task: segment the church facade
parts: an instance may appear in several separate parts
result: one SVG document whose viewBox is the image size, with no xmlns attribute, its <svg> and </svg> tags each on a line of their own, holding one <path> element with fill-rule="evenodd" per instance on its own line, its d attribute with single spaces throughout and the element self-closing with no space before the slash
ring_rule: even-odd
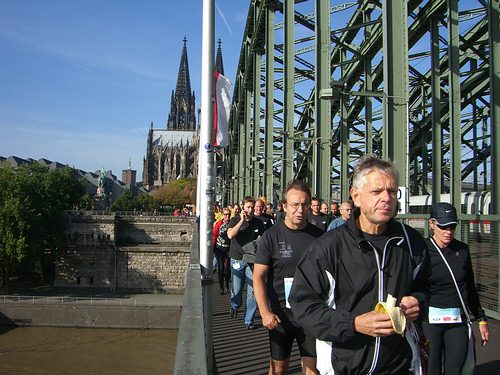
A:
<svg viewBox="0 0 500 375">
<path fill-rule="evenodd" d="M 198 167 L 198 134 L 196 124 L 195 94 L 191 90 L 186 37 L 184 41 L 175 91 L 172 89 L 170 111 L 165 129 L 155 129 L 152 122 L 148 134 L 146 152 L 143 162 L 143 187 L 148 190 L 152 190 L 176 179 L 196 176 Z"/>
<path fill-rule="evenodd" d="M 184 37 L 184 41 L 175 91 L 172 90 L 170 111 L 165 129 L 155 129 L 152 122 L 148 133 L 146 154 L 143 160 L 143 173 L 142 182 L 143 188 L 150 191 L 160 187 L 169 182 L 181 178 L 196 177 L 198 169 L 198 158 L 199 136 L 196 120 L 195 94 L 191 90 L 190 77 L 187 50 L 187 41 Z M 224 76 L 224 70 L 222 58 L 221 42 L 219 38 L 215 64 L 215 69 Z"/>
</svg>

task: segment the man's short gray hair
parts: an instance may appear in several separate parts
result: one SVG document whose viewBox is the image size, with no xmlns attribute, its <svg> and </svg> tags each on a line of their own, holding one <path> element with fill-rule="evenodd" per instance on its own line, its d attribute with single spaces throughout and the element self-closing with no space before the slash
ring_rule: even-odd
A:
<svg viewBox="0 0 500 375">
<path fill-rule="evenodd" d="M 398 184 L 398 171 L 393 162 L 387 160 L 383 160 L 371 155 L 364 155 L 361 159 L 355 168 L 352 181 L 352 187 L 358 189 L 362 189 L 366 181 L 366 175 L 372 172 L 376 169 L 388 175 L 393 177 Z"/>
</svg>

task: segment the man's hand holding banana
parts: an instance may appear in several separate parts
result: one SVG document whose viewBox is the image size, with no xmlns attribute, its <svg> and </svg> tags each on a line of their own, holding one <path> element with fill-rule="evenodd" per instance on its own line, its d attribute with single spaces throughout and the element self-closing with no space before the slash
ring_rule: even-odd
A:
<svg viewBox="0 0 500 375">
<path fill-rule="evenodd" d="M 375 337 L 385 337 L 397 333 L 403 335 L 406 326 L 406 322 L 411 322 L 417 319 L 420 310 L 418 301 L 415 297 L 409 296 L 402 297 L 399 307 L 395 306 L 396 302 L 395 298 L 389 295 L 387 301 L 376 305 L 375 310 L 356 316 L 354 320 L 354 328 L 356 332 Z"/>
<path fill-rule="evenodd" d="M 394 332 L 400 334 L 404 337 L 404 332 L 406 325 L 406 318 L 402 310 L 399 306 L 396 306 L 396 298 L 389 294 L 386 302 L 379 302 L 375 307 L 375 312 L 382 313 L 387 313 L 391 321 Z"/>
</svg>

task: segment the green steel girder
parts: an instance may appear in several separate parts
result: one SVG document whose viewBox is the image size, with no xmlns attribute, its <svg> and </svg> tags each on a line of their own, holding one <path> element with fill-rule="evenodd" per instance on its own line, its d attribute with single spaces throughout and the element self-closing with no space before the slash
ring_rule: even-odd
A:
<svg viewBox="0 0 500 375">
<path fill-rule="evenodd" d="M 409 28 L 408 44 L 410 48 L 420 39 L 423 34 L 422 29 L 427 29 L 430 17 L 442 14 L 446 8 L 444 0 L 440 2 L 433 2 L 429 3 L 419 12 L 419 16 L 415 20 Z M 364 107 L 365 103 L 363 97 L 356 97 L 349 106 L 348 117 L 348 121 L 351 122 L 358 118 L 359 114 Z M 383 80 L 383 73 L 382 64 L 380 63 L 373 69 L 372 76 L 372 86 L 374 90 L 382 84 Z M 360 76 L 354 73 L 362 74 L 360 67 L 355 67 L 347 73 L 347 77 L 352 77 L 351 81 L 346 82 L 348 89 L 353 86 Z M 334 131 L 332 139 L 332 154 L 335 155 L 340 144 L 339 140 L 340 132 Z M 368 45 L 364 54 L 368 56 L 372 56 L 378 51 L 376 46 Z M 381 36 L 381 28 L 372 30 L 372 37 L 377 38 L 377 44 Z M 332 111 L 336 112 L 338 109 L 338 103 L 332 102 Z"/>
<path fill-rule="evenodd" d="M 419 16 L 409 28 L 409 47 L 413 46 L 420 38 L 424 33 L 423 29 L 427 28 L 429 22 L 428 18 L 433 15 L 443 13 L 445 9 L 445 0 L 429 2 L 419 13 Z M 377 27 L 372 30 L 371 39 L 363 44 L 360 48 L 360 54 L 367 57 L 373 57 L 380 50 L 382 34 L 381 22 L 373 24 Z M 346 72 L 344 80 L 347 90 L 351 89 L 364 73 L 362 61 L 352 65 L 350 70 Z M 345 35 L 344 40 L 354 39 L 356 32 L 352 27 L 353 25 L 362 24 L 361 11 L 372 8 L 370 4 L 366 4 L 364 9 L 354 15 L 349 24 L 349 30 Z M 381 62 L 373 71 L 372 83 L 375 88 L 381 85 L 383 79 Z M 360 111 L 364 106 L 364 101 L 360 96 L 356 104 L 352 104 L 348 107 L 357 107 L 357 110 L 349 110 L 349 117 L 348 122 L 357 117 Z M 339 144 L 338 139 L 339 133 L 335 131 L 332 138 L 332 154 L 336 155 L 336 150 Z M 332 65 L 340 63 L 339 57 L 340 49 L 336 48 L 332 53 Z M 340 106 L 340 100 L 332 100 L 332 113 L 338 113 Z M 410 6 L 417 7 L 416 1 L 409 5 L 410 12 Z"/>
<path fill-rule="evenodd" d="M 488 72 L 483 69 L 479 69 L 462 82 L 461 87 L 464 93 L 461 106 L 463 110 L 474 102 L 480 95 L 484 95 L 488 87 Z M 419 154 L 416 144 L 423 138 L 426 143 L 431 141 L 429 132 L 431 124 L 431 120 L 432 114 L 430 114 L 419 123 L 419 127 L 417 131 L 410 134 L 410 158 L 413 159 Z M 449 120 L 449 114 L 447 108 L 447 103 L 442 103 L 441 108 L 441 123 L 444 130 L 449 130 L 447 125 Z M 466 167 L 463 171 L 461 178 L 463 179 L 469 175 L 464 173 L 470 170 Z"/>
<path fill-rule="evenodd" d="M 491 170 L 492 175 L 497 177 L 500 172 L 500 146 L 498 148 L 500 135 L 500 25 L 500 5 L 498 1 L 490 0 L 488 7 L 489 43 L 490 50 L 489 63 L 489 70 L 491 86 L 490 87 L 491 99 L 490 103 L 491 133 L 491 144 L 498 146 L 493 148 L 493 154 Z M 493 213 L 498 214 L 500 209 L 500 184 L 497 178 L 492 178 L 492 205 Z M 498 294 L 500 296 L 500 290 Z"/>
<path fill-rule="evenodd" d="M 343 116 L 340 116 L 341 104 L 339 96 L 330 101 L 331 125 L 331 159 L 333 163 L 331 176 L 333 184 L 341 184 L 349 174 L 356 159 L 369 149 L 379 155 L 384 136 L 378 93 L 385 85 L 380 52 L 382 46 L 381 13 L 382 1 L 359 0 L 356 8 L 349 10 L 351 17 L 339 24 L 336 17 L 332 18 L 330 65 L 332 79 L 340 79 L 345 85 L 342 90 L 345 105 Z M 431 88 L 438 87 L 441 102 L 434 114 L 434 122 L 440 122 L 443 133 L 442 157 L 449 158 L 449 114 L 446 102 L 448 95 L 448 76 L 447 36 L 439 32 L 439 85 L 435 86 L 436 78 L 427 62 L 419 62 L 430 59 L 430 52 L 420 49 L 431 28 L 431 20 L 436 19 L 442 31 L 446 29 L 447 1 L 413 0 L 407 2 L 408 14 L 408 42 L 410 85 L 408 96 L 410 131 L 408 135 L 410 172 L 416 175 L 410 180 L 417 188 L 412 191 L 428 191 L 428 176 L 433 169 L 431 154 L 432 131 Z M 280 175 L 282 165 L 274 159 L 283 152 L 283 135 L 287 133 L 286 123 L 293 117 L 293 142 L 294 175 L 306 179 L 311 185 L 312 167 L 311 161 L 317 129 L 315 117 L 318 97 L 313 75 L 317 67 L 310 53 L 315 42 L 309 31 L 314 31 L 316 20 L 314 13 L 300 12 L 309 7 L 295 2 L 298 8 L 293 11 L 294 28 L 301 28 L 300 38 L 294 40 L 293 65 L 287 68 L 287 79 L 292 78 L 297 87 L 293 91 L 294 104 L 290 109 L 286 121 L 283 100 L 283 69 L 285 62 L 280 55 L 272 55 L 272 69 L 279 76 L 272 80 L 272 87 L 277 96 L 273 96 L 266 104 L 272 103 L 272 111 L 261 108 L 252 116 L 266 118 L 273 123 L 270 140 L 273 147 L 263 152 L 273 160 L 266 174 Z M 454 43 L 459 50 L 458 69 L 460 76 L 460 101 L 461 133 L 459 143 L 462 155 L 460 159 L 460 179 L 469 178 L 493 158 L 493 149 L 484 128 L 492 126 L 487 107 L 497 94 L 488 92 L 492 86 L 490 77 L 498 75 L 498 67 L 490 66 L 491 55 L 488 38 L 490 23 L 486 22 L 486 8 L 460 10 L 457 19 L 461 22 L 470 22 Z M 253 77 L 256 67 L 252 65 L 255 52 L 264 52 L 266 27 L 263 16 L 265 7 L 273 3 L 276 11 L 283 13 L 284 1 L 251 1 L 234 92 L 231 125 L 232 142 L 228 153 L 237 158 L 239 153 L 238 136 L 244 130 L 245 114 L 253 109 L 252 101 L 248 101 L 246 94 L 266 96 L 264 84 L 268 78 L 265 70 L 257 81 Z M 349 152 L 340 154 L 339 149 L 341 137 L 339 119 L 348 126 Z M 231 156 L 232 169 L 237 176 L 245 159 L 238 160 Z M 277 42 L 272 49 L 279 54 L 283 52 L 284 43 Z M 339 170 L 342 158 L 350 170 L 347 174 Z M 445 169 L 443 173 L 444 182 L 450 182 L 449 171 Z M 267 137 L 268 130 L 259 129 L 259 137 Z M 255 165 L 262 169 L 266 163 L 261 160 Z M 278 30 L 281 26 L 275 24 L 271 29 Z M 365 92 L 375 93 L 368 99 Z M 373 11 L 373 19 L 365 16 Z M 370 132 L 370 147 L 366 138 Z M 473 107 L 475 115 L 468 115 Z M 315 4 L 310 0 L 302 3 Z M 273 188 L 277 186 L 274 177 Z"/>
</svg>

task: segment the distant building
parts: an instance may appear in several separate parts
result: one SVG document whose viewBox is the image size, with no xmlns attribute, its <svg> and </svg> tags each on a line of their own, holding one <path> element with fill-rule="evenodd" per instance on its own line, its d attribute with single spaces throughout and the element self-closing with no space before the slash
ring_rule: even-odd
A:
<svg viewBox="0 0 500 375">
<path fill-rule="evenodd" d="M 152 190 L 176 179 L 196 176 L 198 168 L 198 148 L 199 136 L 196 125 L 195 93 L 191 89 L 187 50 L 187 41 L 184 37 L 184 41 L 175 91 L 172 90 L 170 111 L 165 129 L 155 129 L 152 122 L 148 134 L 146 152 L 144 159 L 142 182 L 145 189 Z M 216 67 L 223 74 L 221 45 L 219 40 L 219 47 L 217 52 Z"/>
<path fill-rule="evenodd" d="M 136 178 L 137 172 L 136 170 L 132 170 L 130 166 L 129 167 L 129 168 L 125 170 L 122 170 L 122 180 L 129 189 L 131 189 L 131 187 L 135 187 L 137 185 Z"/>
<path fill-rule="evenodd" d="M 90 196 L 97 196 L 99 187 L 104 191 L 110 203 L 114 202 L 119 197 L 123 194 L 126 188 L 130 189 L 133 193 L 144 192 L 146 191 L 138 186 L 135 181 L 136 171 L 129 168 L 128 170 L 124 170 L 131 176 L 130 184 L 118 180 L 116 176 L 112 174 L 112 170 L 104 171 L 104 170 L 92 172 L 88 172 L 78 169 L 76 169 L 80 176 L 87 180 L 86 191 Z M 0 163 L 4 162 L 13 167 L 16 168 L 24 164 L 30 164 L 36 162 L 51 169 L 57 169 L 68 166 L 61 163 L 42 158 L 37 160 L 30 158 L 24 159 L 14 156 L 4 157 L 0 156 Z M 101 176 L 101 182 L 99 180 Z"/>
</svg>

